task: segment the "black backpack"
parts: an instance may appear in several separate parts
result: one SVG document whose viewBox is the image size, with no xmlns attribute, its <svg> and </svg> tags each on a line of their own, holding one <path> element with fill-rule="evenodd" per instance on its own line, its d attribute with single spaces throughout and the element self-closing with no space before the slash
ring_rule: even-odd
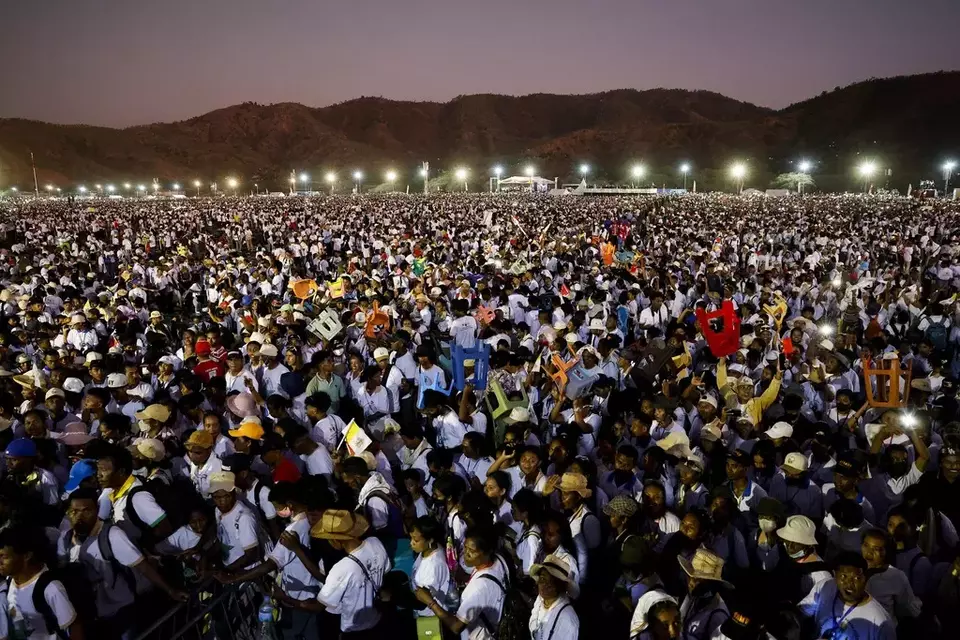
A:
<svg viewBox="0 0 960 640">
<path fill-rule="evenodd" d="M 139 493 L 146 492 L 153 496 L 157 504 L 165 512 L 174 532 L 189 521 L 189 506 L 193 501 L 189 498 L 197 496 L 196 489 L 190 480 L 181 476 L 175 476 L 170 484 L 157 480 L 152 480 L 132 489 L 127 495 L 127 500 L 124 513 L 124 518 L 129 520 L 140 533 L 140 540 L 147 545 L 152 545 L 158 542 L 155 537 L 150 523 L 144 522 L 139 516 L 133 506 L 133 497 Z"/>
<path fill-rule="evenodd" d="M 69 640 L 69 634 L 60 628 L 55 612 L 45 598 L 45 591 L 53 581 L 57 581 L 62 584 L 82 626 L 87 630 L 91 629 L 91 623 L 96 620 L 96 607 L 95 592 L 85 574 L 83 567 L 78 563 L 71 563 L 65 567 L 43 571 L 36 580 L 32 594 L 32 603 L 34 608 L 43 619 L 48 632 L 55 634 L 59 640 Z M 9 593 L 11 579 L 7 578 L 7 589 Z"/>
<path fill-rule="evenodd" d="M 484 613 L 480 613 L 480 621 L 487 631 L 499 640 L 530 640 L 529 624 L 532 608 L 528 600 L 519 587 L 513 585 L 508 573 L 506 585 L 494 576 L 489 574 L 482 574 L 478 578 L 488 580 L 497 585 L 504 594 L 504 601 L 499 622 L 488 620 Z M 504 562 L 498 555 L 497 562 Z"/>
</svg>

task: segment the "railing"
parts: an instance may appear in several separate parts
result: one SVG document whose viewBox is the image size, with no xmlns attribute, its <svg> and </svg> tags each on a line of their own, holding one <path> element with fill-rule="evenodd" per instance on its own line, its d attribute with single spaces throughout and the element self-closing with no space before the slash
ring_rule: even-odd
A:
<svg viewBox="0 0 960 640">
<path fill-rule="evenodd" d="M 223 586 L 215 581 L 210 581 L 191 594 L 191 599 L 175 606 L 134 639 L 141 640 L 256 640 L 257 611 L 262 598 L 258 587 L 252 582 Z"/>
</svg>

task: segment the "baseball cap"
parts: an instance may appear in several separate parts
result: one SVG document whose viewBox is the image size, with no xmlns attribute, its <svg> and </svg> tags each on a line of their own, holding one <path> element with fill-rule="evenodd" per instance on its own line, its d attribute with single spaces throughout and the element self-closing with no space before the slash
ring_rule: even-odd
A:
<svg viewBox="0 0 960 640">
<path fill-rule="evenodd" d="M 90 352 L 86 354 L 85 362 L 87 366 L 88 366 L 94 362 L 103 360 L 102 354 L 95 352 Z"/>
<path fill-rule="evenodd" d="M 79 378 L 71 377 L 65 380 L 63 384 L 63 389 L 68 392 L 75 393 L 80 393 L 83 391 L 84 385 L 82 381 Z"/>
<path fill-rule="evenodd" d="M 263 345 L 260 351 L 260 355 L 268 357 L 278 357 L 278 352 L 277 347 L 271 344 Z"/>
<path fill-rule="evenodd" d="M 235 473 L 228 471 L 219 471 L 211 474 L 209 480 L 209 493 L 212 494 L 221 491 L 231 492 L 235 490 Z"/>
<path fill-rule="evenodd" d="M 752 465 L 752 460 L 749 453 L 741 449 L 736 449 L 729 454 L 728 461 L 732 460 L 738 464 L 748 467 Z"/>
<path fill-rule="evenodd" d="M 230 471 L 234 473 L 250 470 L 252 462 L 251 455 L 240 453 L 234 453 L 224 457 L 222 460 L 222 469 L 225 471 Z"/>
<path fill-rule="evenodd" d="M 82 481 L 96 475 L 96 461 L 92 459 L 83 459 L 78 461 L 71 467 L 67 481 L 64 486 L 65 492 L 72 492 L 79 488 Z"/>
<path fill-rule="evenodd" d="M 214 442 L 212 434 L 202 429 L 198 429 L 191 433 L 191 434 L 185 443 L 185 447 L 188 448 L 191 446 L 199 448 L 208 449 L 213 447 Z"/>
<path fill-rule="evenodd" d="M 209 342 L 205 339 L 199 339 L 195 344 L 194 350 L 196 354 L 201 355 L 209 355 L 211 352 L 211 347 Z"/>
<path fill-rule="evenodd" d="M 374 350 L 374 356 L 375 360 L 385 359 L 390 357 L 390 352 L 386 348 L 380 347 Z"/>
<path fill-rule="evenodd" d="M 146 438 L 142 438 L 135 441 L 133 447 L 143 457 L 153 461 L 162 461 L 166 456 L 166 450 L 164 445 L 159 439 Z"/>
<path fill-rule="evenodd" d="M 107 380 L 107 387 L 111 389 L 122 388 L 127 387 L 127 379 L 125 375 L 121 373 L 114 373 L 108 375 Z"/>
<path fill-rule="evenodd" d="M 766 434 L 770 439 L 789 438 L 793 435 L 793 427 L 789 423 L 780 421 L 774 424 L 771 428 L 767 430 Z"/>
<path fill-rule="evenodd" d="M 160 404 L 151 404 L 143 410 L 135 413 L 135 418 L 142 420 L 147 420 L 151 419 L 160 422 L 166 422 L 170 417 L 170 410 L 166 405 Z"/>
<path fill-rule="evenodd" d="M 720 431 L 716 426 L 710 425 L 706 425 L 701 428 L 700 436 L 701 440 L 710 440 L 715 441 L 720 440 L 722 435 Z"/>
<path fill-rule="evenodd" d="M 65 393 L 62 389 L 54 388 L 47 391 L 45 395 L 45 399 L 50 399 L 56 397 L 65 398 Z"/>
<path fill-rule="evenodd" d="M 35 443 L 32 439 L 26 438 L 18 438 L 11 441 L 7 447 L 5 452 L 8 457 L 35 457 L 37 454 L 37 448 Z"/>
<path fill-rule="evenodd" d="M 237 428 L 228 432 L 231 437 L 244 437 L 253 440 L 261 440 L 265 433 L 263 428 L 259 423 L 259 418 L 255 421 L 248 418 L 245 418 Z"/>
<path fill-rule="evenodd" d="M 808 462 L 806 458 L 802 453 L 796 452 L 791 452 L 785 458 L 782 467 L 790 469 L 794 471 L 803 472 L 807 470 L 808 466 Z"/>
</svg>

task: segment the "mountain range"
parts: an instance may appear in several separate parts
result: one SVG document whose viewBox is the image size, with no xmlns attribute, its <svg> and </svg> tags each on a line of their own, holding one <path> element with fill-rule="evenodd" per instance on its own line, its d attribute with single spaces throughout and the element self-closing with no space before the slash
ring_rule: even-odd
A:
<svg viewBox="0 0 960 640">
<path fill-rule="evenodd" d="M 766 187 L 775 175 L 794 170 L 800 157 L 811 161 L 819 189 L 851 189 L 860 185 L 853 167 L 869 158 L 884 170 L 876 180 L 903 189 L 923 178 L 942 179 L 940 167 L 950 153 L 960 155 L 960 71 L 869 80 L 831 91 L 776 111 L 707 91 L 623 89 L 588 95 L 467 95 L 445 103 L 397 101 L 368 96 L 318 109 L 294 103 L 267 104 L 245 103 L 214 111 L 188 120 L 118 129 L 77 125 L 59 125 L 21 119 L 0 119 L 0 187 L 33 185 L 29 152 L 34 153 L 40 182 L 68 187 L 96 182 L 211 181 L 234 175 L 246 185 L 285 190 L 291 170 L 319 177 L 335 168 L 347 182 L 347 173 L 363 168 L 369 185 L 379 183 L 388 167 L 399 171 L 399 181 L 419 189 L 415 171 L 421 162 L 430 161 L 432 174 L 457 166 L 469 166 L 476 175 L 474 188 L 485 186 L 490 166 L 502 164 L 509 175 L 532 163 L 541 175 L 576 182 L 581 162 L 591 165 L 590 180 L 604 183 L 629 182 L 628 168 L 639 161 L 650 170 L 644 180 L 669 186 L 678 182 L 678 166 L 688 161 L 701 188 L 728 188 L 727 169 L 734 159 L 748 163 L 747 186 Z"/>
</svg>

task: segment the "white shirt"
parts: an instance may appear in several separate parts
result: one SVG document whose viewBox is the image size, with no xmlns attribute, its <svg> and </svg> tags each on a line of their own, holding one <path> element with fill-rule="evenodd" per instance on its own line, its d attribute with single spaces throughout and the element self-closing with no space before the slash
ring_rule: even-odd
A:
<svg viewBox="0 0 960 640">
<path fill-rule="evenodd" d="M 165 512 L 158 504 L 152 494 L 147 491 L 141 491 L 133 496 L 132 507 L 135 511 L 138 518 L 149 526 L 154 527 L 166 516 Z M 142 485 L 140 479 L 134 479 L 132 488 L 112 504 L 113 523 L 121 523 L 125 521 L 125 513 L 130 491 Z M 105 499 L 109 501 L 109 497 L 114 493 L 114 489 L 106 489 L 101 494 L 101 501 Z M 131 534 L 130 528 L 124 527 L 125 533 Z"/>
<path fill-rule="evenodd" d="M 491 566 L 474 572 L 462 594 L 460 605 L 456 613 L 457 618 L 467 626 L 461 635 L 461 640 L 495 640 L 505 598 L 505 590 L 508 586 L 505 565 L 498 557 Z M 488 575 L 495 579 L 483 578 L 482 575 Z"/>
<path fill-rule="evenodd" d="M 47 629 L 42 616 L 33 606 L 33 589 L 40 575 L 48 569 L 44 569 L 25 584 L 19 585 L 11 579 L 7 600 L 9 616 L 9 625 L 18 638 L 25 638 L 29 640 L 57 640 L 56 633 Z M 76 612 L 68 597 L 65 589 L 59 581 L 52 581 L 44 592 L 44 598 L 51 608 L 61 629 L 66 629 L 76 621 Z"/>
<path fill-rule="evenodd" d="M 224 565 L 229 565 L 238 560 L 246 551 L 259 546 L 258 526 L 256 517 L 246 505 L 238 500 L 231 512 L 221 513 L 218 508 L 216 515 L 217 525 L 217 534 L 222 548 Z M 253 567 L 260 563 L 255 562 L 246 569 Z"/>
<path fill-rule="evenodd" d="M 545 607 L 542 597 L 538 595 L 532 609 L 529 622 L 529 628 L 532 640 L 556 640 L 577 638 L 579 634 L 579 619 L 569 599 L 565 596 L 561 596 L 555 600 L 549 608 Z"/>
<path fill-rule="evenodd" d="M 287 395 L 281 391 L 280 380 L 283 374 L 290 371 L 284 364 L 277 364 L 272 370 L 264 366 L 261 371 L 261 376 L 263 388 L 260 392 L 263 397 L 267 398 L 271 395 L 276 394 Z"/>
<path fill-rule="evenodd" d="M 209 479 L 212 474 L 222 470 L 221 460 L 211 453 L 210 457 L 203 465 L 199 467 L 190 460 L 189 456 L 183 456 L 186 463 L 184 471 L 204 499 L 210 499 L 209 484 Z"/>
<path fill-rule="evenodd" d="M 87 575 L 97 575 L 101 580 L 90 580 L 96 592 L 97 616 L 106 618 L 113 616 L 122 608 L 133 603 L 135 596 L 135 582 L 132 586 L 127 580 L 117 575 L 113 585 L 107 585 L 103 580 L 107 572 L 113 573 L 113 569 L 108 567 L 101 553 L 97 536 L 92 535 L 83 543 L 76 543 L 71 534 L 68 533 L 60 538 L 58 545 L 58 555 L 64 562 L 79 562 L 84 565 Z M 143 555 L 119 527 L 112 526 L 108 534 L 110 547 L 117 562 L 126 567 L 136 567 L 143 559 Z"/>
<path fill-rule="evenodd" d="M 327 575 L 327 579 L 317 598 L 329 612 L 341 615 L 341 632 L 361 631 L 373 628 L 380 621 L 380 615 L 374 606 L 375 597 L 381 586 L 385 574 L 391 567 L 390 560 L 381 542 L 377 538 L 371 537 L 364 540 L 360 547 L 350 552 L 349 556 L 342 559 L 335 564 Z"/>
<path fill-rule="evenodd" d="M 427 589 L 444 610 L 451 611 L 459 605 L 459 595 L 450 573 L 443 547 L 436 549 L 428 556 L 421 555 L 416 558 L 413 568 L 412 585 L 414 589 L 422 587 Z M 428 608 L 414 611 L 418 617 L 427 617 L 436 615 Z"/>
<path fill-rule="evenodd" d="M 281 587 L 285 594 L 296 600 L 308 600 L 315 597 L 320 592 L 321 584 L 307 569 L 293 551 L 281 544 L 277 544 L 269 555 L 280 571 L 280 577 Z M 297 514 L 284 530 L 296 535 L 301 545 L 305 548 L 309 548 L 310 542 L 310 525 L 305 514 Z M 322 560 L 319 568 L 323 570 Z"/>
<path fill-rule="evenodd" d="M 476 337 L 478 326 L 476 320 L 472 317 L 468 315 L 455 319 L 451 324 L 449 332 L 455 343 L 462 348 L 473 348 L 476 343 Z"/>
<path fill-rule="evenodd" d="M 335 449 L 346 426 L 343 420 L 335 414 L 330 413 L 326 416 L 315 423 L 311 432 L 311 439 L 324 447 L 331 452 Z"/>
<path fill-rule="evenodd" d="M 458 415 L 452 410 L 447 410 L 445 414 L 434 419 L 433 424 L 436 431 L 436 440 L 438 448 L 454 448 L 460 446 L 466 431 L 464 424 L 460 421 Z"/>
<path fill-rule="evenodd" d="M 300 455 L 301 459 L 304 461 L 306 471 L 308 475 L 323 475 L 329 478 L 332 476 L 334 469 L 334 464 L 329 452 L 322 446 L 318 446 L 315 451 L 308 455 Z"/>
</svg>

